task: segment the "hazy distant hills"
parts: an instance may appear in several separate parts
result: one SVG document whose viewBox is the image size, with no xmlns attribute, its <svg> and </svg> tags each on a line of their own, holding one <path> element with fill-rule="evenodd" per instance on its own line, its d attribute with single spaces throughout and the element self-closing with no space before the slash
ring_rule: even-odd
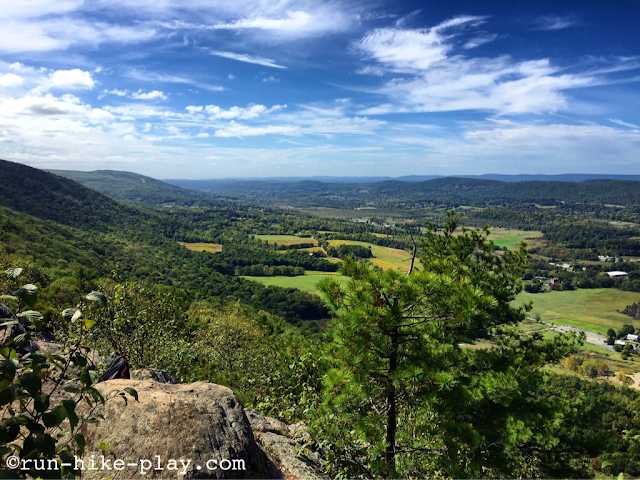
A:
<svg viewBox="0 0 640 480">
<path fill-rule="evenodd" d="M 70 179 L 92 189 L 116 199 L 127 201 L 156 205 L 172 203 L 183 205 L 190 205 L 199 204 L 205 206 L 217 203 L 211 199 L 211 195 L 203 192 L 180 187 L 146 176 L 129 172 L 102 170 L 87 172 L 63 170 L 48 170 L 48 172 Z"/>
<path fill-rule="evenodd" d="M 483 178 L 440 177 L 424 181 L 410 181 L 391 180 L 372 183 L 331 183 L 307 180 L 298 182 L 250 181 L 222 182 L 218 181 L 185 181 L 180 183 L 218 195 L 233 198 L 240 198 L 261 203 L 318 206 L 355 207 L 365 203 L 389 201 L 394 202 L 421 203 L 485 205 L 503 205 L 517 203 L 552 205 L 564 202 L 569 203 L 608 204 L 624 205 L 640 203 L 640 181 L 630 180 L 591 179 L 583 181 L 554 181 L 526 180 L 515 182 L 508 182 Z"/>
<path fill-rule="evenodd" d="M 20 176 L 20 183 L 29 182 L 29 177 L 40 178 L 47 187 L 43 190 L 39 186 L 27 194 L 42 200 L 43 218 L 54 219 L 60 217 L 64 202 L 70 202 L 62 192 L 76 189 L 82 199 L 79 205 L 81 210 L 102 200 L 89 193 L 94 190 L 119 200 L 158 205 L 167 203 L 197 206 L 217 206 L 225 203 L 225 199 L 241 199 L 263 204 L 281 204 L 348 208 L 383 202 L 398 202 L 407 204 L 484 205 L 532 204 L 553 205 L 564 203 L 578 203 L 623 205 L 640 204 L 640 176 L 581 174 L 551 175 L 503 175 L 493 174 L 465 177 L 411 176 L 388 180 L 381 177 L 320 177 L 298 181 L 294 178 L 198 180 L 172 180 L 162 181 L 130 172 L 106 171 L 87 172 L 52 170 L 48 173 L 10 162 L 1 162 L 0 167 L 0 181 L 5 176 L 5 194 L 10 197 L 0 204 L 19 210 L 25 206 L 9 205 L 11 196 L 6 186 L 12 184 L 11 176 Z M 79 183 L 93 190 L 78 189 Z M 46 203 L 46 191 L 53 201 Z M 114 206 L 106 209 L 113 211 Z"/>
<path fill-rule="evenodd" d="M 452 175 L 448 176 L 438 175 L 416 175 L 397 177 L 361 177 L 347 176 L 343 177 L 329 176 L 300 177 L 236 178 L 192 180 L 174 179 L 165 179 L 164 182 L 178 186 L 200 190 L 205 190 L 209 187 L 225 184 L 244 182 L 292 183 L 307 181 L 313 181 L 327 183 L 374 183 L 393 180 L 405 182 L 420 182 L 440 178 L 469 178 L 489 180 L 496 180 L 504 182 L 547 181 L 579 182 L 596 179 L 619 180 L 640 180 L 640 175 L 581 174 L 542 175 L 544 174 L 524 175 L 483 174 L 485 175 Z"/>
</svg>

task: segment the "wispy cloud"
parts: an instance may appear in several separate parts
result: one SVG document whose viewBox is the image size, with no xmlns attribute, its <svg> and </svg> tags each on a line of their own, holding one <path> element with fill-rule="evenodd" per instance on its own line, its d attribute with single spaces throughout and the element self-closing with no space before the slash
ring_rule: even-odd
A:
<svg viewBox="0 0 640 480">
<path fill-rule="evenodd" d="M 471 49 L 476 48 L 484 44 L 489 43 L 495 40 L 499 36 L 496 34 L 488 34 L 484 35 L 477 36 L 466 42 L 463 46 L 464 49 Z"/>
<path fill-rule="evenodd" d="M 207 84 L 199 81 L 197 79 L 169 74 L 165 74 L 136 69 L 134 68 L 127 72 L 125 76 L 138 80 L 148 82 L 153 82 L 175 84 L 185 84 L 195 86 L 195 87 L 211 91 L 223 91 L 225 87 Z"/>
<path fill-rule="evenodd" d="M 559 16 L 550 15 L 544 16 L 540 16 L 533 20 L 532 25 L 533 23 L 534 30 L 548 31 L 559 30 L 580 25 L 580 20 L 576 15 L 570 14 L 571 15 Z"/>
<path fill-rule="evenodd" d="M 570 102 L 564 92 L 571 89 L 605 84 L 609 81 L 597 73 L 586 71 L 569 73 L 546 58 L 534 60 L 516 60 L 506 55 L 491 58 L 485 57 L 473 57 L 463 54 L 474 40 L 470 40 L 459 49 L 459 38 L 463 29 L 486 22 L 486 17 L 457 17 L 427 29 L 405 29 L 389 28 L 377 29 L 368 33 L 354 45 L 355 52 L 362 54 L 364 58 L 377 62 L 370 68 L 378 68 L 397 75 L 373 91 L 387 96 L 391 101 L 360 110 L 363 115 L 377 115 L 398 112 L 429 112 L 471 110 L 490 111 L 502 114 L 542 113 L 553 112 L 568 108 Z M 489 41 L 495 37 L 485 34 L 479 37 Z M 631 65 L 626 59 L 620 59 L 615 63 Z"/>
<path fill-rule="evenodd" d="M 635 124 L 630 123 L 617 119 L 613 119 L 609 118 L 608 120 L 613 123 L 623 126 L 636 129 L 640 129 L 640 126 Z"/>
<path fill-rule="evenodd" d="M 289 11 L 285 18 L 268 18 L 264 17 L 248 18 L 239 19 L 231 23 L 217 24 L 212 27 L 214 29 L 227 29 L 231 30 L 252 29 L 277 30 L 298 30 L 307 27 L 312 20 L 312 16 L 305 12 L 301 11 L 297 11 L 293 12 Z"/>
<path fill-rule="evenodd" d="M 275 60 L 258 56 L 254 56 L 246 54 L 240 54 L 231 52 L 219 51 L 210 51 L 211 55 L 217 56 L 242 62 L 260 65 L 275 68 L 282 69 L 286 69 L 287 67 L 280 65 L 275 63 Z"/>
</svg>

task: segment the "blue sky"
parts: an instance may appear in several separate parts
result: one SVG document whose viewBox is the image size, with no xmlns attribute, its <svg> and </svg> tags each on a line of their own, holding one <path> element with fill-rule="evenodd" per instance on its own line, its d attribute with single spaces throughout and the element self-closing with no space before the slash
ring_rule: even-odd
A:
<svg viewBox="0 0 640 480">
<path fill-rule="evenodd" d="M 640 1 L 597 2 L 525 1 L 478 2 L 259 0 L 93 0 L 0 0 L 0 158 L 43 168 L 86 170 L 108 169 L 133 171 L 159 178 L 207 178 L 334 175 L 395 176 L 415 174 L 640 173 Z"/>
</svg>

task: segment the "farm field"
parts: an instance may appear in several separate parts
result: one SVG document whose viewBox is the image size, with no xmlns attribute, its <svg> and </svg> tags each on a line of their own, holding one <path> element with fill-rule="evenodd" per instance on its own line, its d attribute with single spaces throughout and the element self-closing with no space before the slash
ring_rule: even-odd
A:
<svg viewBox="0 0 640 480">
<path fill-rule="evenodd" d="M 222 245 L 213 243 L 195 243 L 177 242 L 184 246 L 189 250 L 194 251 L 219 252 L 223 251 L 222 250 Z"/>
<path fill-rule="evenodd" d="M 315 285 L 323 278 L 327 278 L 327 274 L 323 274 L 319 275 L 307 275 L 291 277 L 281 276 L 265 276 L 261 277 L 257 276 L 245 276 L 242 278 L 261 283 L 268 286 L 275 286 L 285 288 L 295 288 L 316 295 L 319 293 Z M 347 277 L 339 276 L 340 281 L 344 283 L 348 280 Z"/>
<path fill-rule="evenodd" d="M 543 233 L 539 231 L 529 231 L 501 228 L 490 228 L 490 234 L 488 238 L 489 240 L 493 240 L 497 247 L 506 247 L 510 250 L 516 250 L 519 246 L 520 242 L 525 241 L 529 247 L 535 246 L 536 240 L 542 237 Z"/>
<path fill-rule="evenodd" d="M 410 265 L 411 254 L 407 251 L 380 246 L 364 242 L 345 240 L 330 240 L 329 243 L 332 246 L 337 246 L 345 244 L 358 245 L 366 247 L 370 247 L 375 258 L 370 258 L 371 263 L 385 269 L 400 269 L 407 271 Z M 418 263 L 416 260 L 416 266 Z"/>
<path fill-rule="evenodd" d="M 532 316 L 539 314 L 544 322 L 560 325 L 564 324 L 606 335 L 607 329 L 612 328 L 617 331 L 625 324 L 632 324 L 636 329 L 640 328 L 640 321 L 634 320 L 629 316 L 616 312 L 640 300 L 640 294 L 632 292 L 626 292 L 615 289 L 578 289 L 571 291 L 556 291 L 534 294 L 521 292 L 513 303 L 516 307 L 532 300 L 533 304 L 532 311 L 527 315 Z"/>
<path fill-rule="evenodd" d="M 293 235 L 256 235 L 254 237 L 270 243 L 274 243 L 278 245 L 295 245 L 303 243 L 311 243 L 317 246 L 317 241 L 310 237 L 301 237 Z"/>
</svg>

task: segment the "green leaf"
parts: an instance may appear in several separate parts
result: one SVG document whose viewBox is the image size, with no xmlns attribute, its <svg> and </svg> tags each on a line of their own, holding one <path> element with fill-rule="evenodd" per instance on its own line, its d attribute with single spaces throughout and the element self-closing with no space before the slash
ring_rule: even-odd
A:
<svg viewBox="0 0 640 480">
<path fill-rule="evenodd" d="M 130 387 L 126 387 L 124 390 L 137 401 L 139 401 L 138 398 L 138 394 L 136 390 Z"/>
<path fill-rule="evenodd" d="M 0 406 L 9 405 L 16 400 L 20 391 L 20 385 L 14 384 L 0 391 Z"/>
<path fill-rule="evenodd" d="M 107 306 L 107 297 L 101 292 L 97 291 L 93 291 L 86 295 L 86 299 L 92 301 L 98 301 L 102 304 L 103 308 Z"/>
<path fill-rule="evenodd" d="M 79 422 L 79 419 L 75 411 L 76 403 L 72 400 L 63 400 L 62 403 L 63 406 L 66 411 L 70 424 L 71 428 L 75 430 L 75 428 Z"/>
<path fill-rule="evenodd" d="M 80 433 L 77 434 L 73 436 L 75 441 L 78 446 L 78 453 L 81 457 L 83 455 L 86 444 L 86 441 L 84 435 Z"/>
<path fill-rule="evenodd" d="M 93 382 L 93 380 L 90 373 L 88 369 L 83 369 L 80 374 L 80 378 L 81 382 L 87 386 L 90 386 Z"/>
<path fill-rule="evenodd" d="M 8 321 L 1 324 L 0 323 L 0 327 L 8 326 L 17 324 L 20 322 L 17 320 L 10 320 Z"/>
<path fill-rule="evenodd" d="M 41 378 L 36 375 L 32 373 L 27 373 L 20 376 L 19 379 L 21 384 L 27 391 L 33 399 L 39 395 L 42 383 Z"/>
<path fill-rule="evenodd" d="M 85 329 L 87 330 L 91 328 L 95 324 L 95 320 L 91 319 L 86 319 L 86 317 L 83 321 Z"/>
<path fill-rule="evenodd" d="M 32 284 L 26 284 L 19 288 L 14 294 L 27 305 L 32 307 L 36 304 L 37 300 L 37 290 L 38 290 L 36 286 Z"/>
<path fill-rule="evenodd" d="M 78 309 L 73 315 L 71 318 L 71 322 L 75 322 L 82 317 L 82 311 Z"/>
<path fill-rule="evenodd" d="M 10 295 L 0 295 L 0 299 L 3 300 L 17 301 L 18 299 L 18 297 Z"/>
<path fill-rule="evenodd" d="M 43 323 L 43 317 L 41 313 L 33 310 L 27 310 L 15 315 L 19 318 L 25 319 L 27 323 L 36 326 L 36 328 L 41 328 Z"/>
<path fill-rule="evenodd" d="M 15 279 L 23 272 L 23 268 L 15 267 L 17 268 L 10 268 L 5 271 L 6 275 L 11 279 Z"/>
<path fill-rule="evenodd" d="M 34 407 L 36 411 L 42 413 L 48 410 L 50 402 L 50 397 L 46 394 L 42 394 L 44 395 L 39 395 L 34 401 Z"/>
<path fill-rule="evenodd" d="M 42 414 L 43 422 L 47 428 L 51 428 L 59 426 L 66 417 L 67 419 L 67 413 L 66 409 L 62 406 L 58 405 L 49 412 L 46 412 Z"/>
<path fill-rule="evenodd" d="M 84 368 L 87 364 L 87 360 L 82 354 L 78 353 L 75 353 L 77 354 L 73 357 L 73 361 L 75 365 L 81 368 Z"/>
</svg>

